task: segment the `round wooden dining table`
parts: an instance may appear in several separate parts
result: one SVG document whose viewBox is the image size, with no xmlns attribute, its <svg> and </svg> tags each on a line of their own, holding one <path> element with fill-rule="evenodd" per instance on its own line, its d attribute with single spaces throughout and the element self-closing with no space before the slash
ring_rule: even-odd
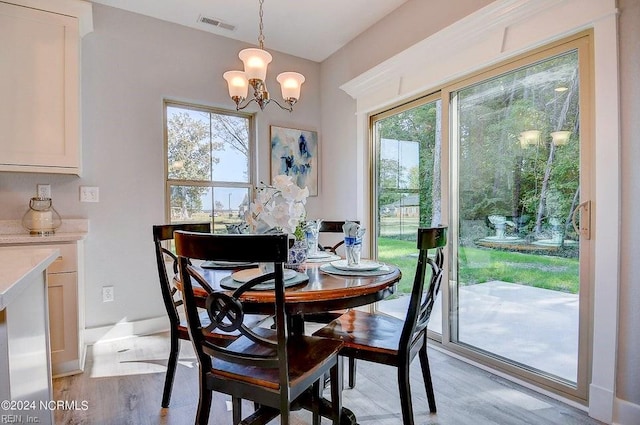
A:
<svg viewBox="0 0 640 425">
<path fill-rule="evenodd" d="M 396 283 L 400 281 L 402 275 L 399 269 L 392 265 L 387 265 L 389 272 L 385 274 L 372 276 L 330 274 L 321 270 L 320 266 L 324 263 L 305 263 L 298 271 L 307 275 L 308 282 L 286 288 L 285 293 L 285 302 L 288 314 L 292 320 L 293 332 L 303 332 L 304 314 L 322 313 L 367 305 L 383 299 L 396 292 Z M 246 291 L 241 297 L 243 308 L 247 313 L 266 314 L 273 314 L 275 296 L 273 291 L 266 290 Z M 224 278 L 231 275 L 234 270 L 209 268 L 200 268 L 201 273 L 214 290 L 225 290 L 220 285 L 220 281 Z M 194 283 L 194 293 L 203 297 L 207 296 L 206 291 Z"/>
</svg>

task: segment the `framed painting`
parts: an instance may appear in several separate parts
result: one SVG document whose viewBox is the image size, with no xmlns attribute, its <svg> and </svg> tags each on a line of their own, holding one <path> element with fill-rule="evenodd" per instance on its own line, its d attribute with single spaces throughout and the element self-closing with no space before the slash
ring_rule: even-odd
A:
<svg viewBox="0 0 640 425">
<path fill-rule="evenodd" d="M 271 146 L 271 177 L 282 174 L 292 176 L 295 183 L 302 188 L 307 187 L 309 191 L 309 196 L 318 196 L 318 135 L 316 131 L 303 130 L 274 126 L 270 127 L 271 132 L 270 136 Z"/>
</svg>

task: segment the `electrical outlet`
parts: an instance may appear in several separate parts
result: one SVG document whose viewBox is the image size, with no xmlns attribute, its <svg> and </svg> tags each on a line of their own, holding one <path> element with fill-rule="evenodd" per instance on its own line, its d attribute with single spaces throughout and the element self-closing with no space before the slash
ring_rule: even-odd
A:
<svg viewBox="0 0 640 425">
<path fill-rule="evenodd" d="M 102 289 L 102 294 L 103 302 L 110 302 L 114 301 L 114 287 L 112 286 L 104 286 Z"/>
<path fill-rule="evenodd" d="M 80 202 L 99 202 L 99 187 L 81 186 L 80 189 Z"/>
<path fill-rule="evenodd" d="M 40 198 L 51 198 L 51 188 L 50 184 L 37 184 L 37 197 Z"/>
</svg>

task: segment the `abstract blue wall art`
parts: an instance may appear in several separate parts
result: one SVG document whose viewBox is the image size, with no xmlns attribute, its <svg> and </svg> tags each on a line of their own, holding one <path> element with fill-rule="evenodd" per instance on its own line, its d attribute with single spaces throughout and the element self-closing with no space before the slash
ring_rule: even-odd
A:
<svg viewBox="0 0 640 425">
<path fill-rule="evenodd" d="M 301 188 L 307 187 L 309 191 L 309 196 L 318 196 L 318 136 L 316 131 L 312 131 L 280 127 L 275 126 L 271 126 L 271 178 L 277 175 L 283 174 L 288 175 L 293 177 L 293 181 Z"/>
</svg>

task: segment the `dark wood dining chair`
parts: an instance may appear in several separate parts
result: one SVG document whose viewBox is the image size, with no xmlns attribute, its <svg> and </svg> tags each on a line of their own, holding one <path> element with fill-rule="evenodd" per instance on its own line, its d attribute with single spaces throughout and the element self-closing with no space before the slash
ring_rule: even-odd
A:
<svg viewBox="0 0 640 425">
<path fill-rule="evenodd" d="M 396 367 L 403 420 L 404 425 L 414 425 L 414 420 L 410 388 L 409 371 L 410 365 L 415 355 L 419 355 L 430 412 L 436 413 L 436 406 L 427 352 L 427 327 L 432 309 L 441 285 L 444 254 L 443 249 L 446 244 L 447 227 L 418 228 L 417 245 L 419 252 L 415 276 L 406 317 L 402 320 L 382 313 L 368 313 L 355 310 L 351 310 L 321 329 L 312 335 L 338 339 L 344 342 L 340 355 L 350 358 L 355 358 Z M 428 285 L 424 285 L 427 268 L 431 271 Z M 436 249 L 434 259 L 428 257 L 428 251 Z"/>
<path fill-rule="evenodd" d="M 177 309 L 183 301 L 176 295 L 177 290 L 170 280 L 165 261 L 167 256 L 173 260 L 173 269 L 174 275 L 178 275 L 177 257 L 169 250 L 162 246 L 163 242 L 173 239 L 174 230 L 185 230 L 195 232 L 210 233 L 211 229 L 210 223 L 189 223 L 185 224 L 153 225 L 153 237 L 155 248 L 156 260 L 163 302 L 170 322 L 170 351 L 166 374 L 161 406 L 165 409 L 169 406 L 180 348 L 180 339 L 188 340 L 189 338 L 186 321 L 182 322 Z"/>
<path fill-rule="evenodd" d="M 164 304 L 170 324 L 170 350 L 161 405 L 164 409 L 169 406 L 180 349 L 180 339 L 189 341 L 189 337 L 186 320 L 181 319 L 177 308 L 183 304 L 175 286 L 169 276 L 166 265 L 166 256 L 173 261 L 173 275 L 178 277 L 178 266 L 177 257 L 168 249 L 162 246 L 165 241 L 173 240 L 174 232 L 178 230 L 205 233 L 210 233 L 212 224 L 208 223 L 192 223 L 157 225 L 153 225 L 153 236 L 160 287 Z M 237 338 L 240 333 L 211 332 L 207 338 L 217 339 L 220 344 L 228 344 Z M 264 316 L 253 316 L 251 325 L 255 326 L 262 320 Z M 206 313 L 203 309 L 201 314 L 206 321 Z"/>
<path fill-rule="evenodd" d="M 189 332 L 199 366 L 199 397 L 196 424 L 207 424 L 213 391 L 229 394 L 232 398 L 233 424 L 241 422 L 241 399 L 252 400 L 259 408 L 242 423 L 265 423 L 279 414 L 283 425 L 289 424 L 289 413 L 304 392 L 312 401 L 313 423 L 320 425 L 321 383 L 326 373 L 331 375 L 332 416 L 334 424 L 339 424 L 341 411 L 341 376 L 338 366 L 338 353 L 343 343 L 333 339 L 300 335 L 288 335 L 289 320 L 285 302 L 283 263 L 288 260 L 288 236 L 283 234 L 261 235 L 216 235 L 177 231 L 175 239 Z M 274 272 L 251 279 L 233 291 L 213 291 L 207 296 L 206 305 L 210 326 L 203 325 L 197 309 L 197 301 L 193 291 L 194 281 L 203 288 L 210 285 L 189 261 L 193 259 L 274 263 Z M 242 295 L 256 285 L 273 279 L 275 330 L 260 328 L 251 329 L 244 324 L 246 316 L 242 302 Z M 219 329 L 228 332 L 237 331 L 242 335 L 226 347 L 204 337 L 205 333 Z"/>
</svg>

